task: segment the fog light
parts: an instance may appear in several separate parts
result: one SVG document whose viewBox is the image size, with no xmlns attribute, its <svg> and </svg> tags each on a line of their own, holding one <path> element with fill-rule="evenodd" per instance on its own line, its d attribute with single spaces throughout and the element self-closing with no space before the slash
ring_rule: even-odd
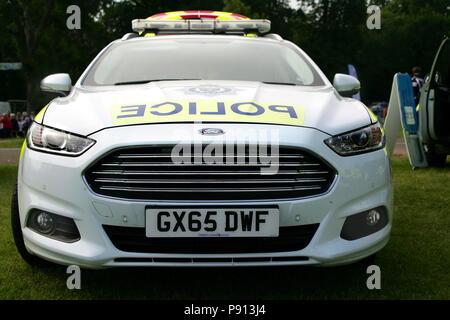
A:
<svg viewBox="0 0 450 320">
<path fill-rule="evenodd" d="M 356 240 L 374 233 L 381 230 L 387 225 L 388 221 L 388 216 L 386 207 L 382 206 L 346 217 L 346 219 L 342 228 L 340 236 L 346 240 Z"/>
<path fill-rule="evenodd" d="M 375 226 L 379 221 L 381 217 L 380 213 L 376 210 L 372 210 L 368 212 L 366 217 L 366 221 L 369 226 Z"/>
<path fill-rule="evenodd" d="M 29 213 L 26 224 L 28 228 L 44 236 L 57 240 L 65 242 L 74 242 L 80 240 L 80 234 L 76 225 L 73 219 L 71 218 L 48 212 L 36 209 L 32 209 Z"/>
<path fill-rule="evenodd" d="M 36 215 L 36 223 L 38 228 L 40 232 L 44 234 L 48 234 L 52 232 L 54 229 L 54 223 L 51 215 L 45 212 L 41 212 Z"/>
</svg>

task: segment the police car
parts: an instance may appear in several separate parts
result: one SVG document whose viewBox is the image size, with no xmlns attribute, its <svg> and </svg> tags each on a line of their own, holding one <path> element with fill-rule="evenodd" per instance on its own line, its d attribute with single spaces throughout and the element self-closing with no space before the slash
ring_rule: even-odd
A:
<svg viewBox="0 0 450 320">
<path fill-rule="evenodd" d="M 41 82 L 41 89 L 62 95 L 49 103 L 36 117 L 21 152 L 17 185 L 12 202 L 12 228 L 18 250 L 26 262 L 39 265 L 46 261 L 68 265 L 74 264 L 89 268 L 125 266 L 178 266 L 339 265 L 358 261 L 382 249 L 388 241 L 392 223 L 393 205 L 390 163 L 384 148 L 384 133 L 375 116 L 360 102 L 351 98 L 360 88 L 359 80 L 347 75 L 337 74 L 332 85 L 312 60 L 296 45 L 270 32 L 270 21 L 250 19 L 237 14 L 208 11 L 187 11 L 161 14 L 131 22 L 134 32 L 114 41 L 101 51 L 74 85 L 67 74 L 50 75 Z"/>
</svg>

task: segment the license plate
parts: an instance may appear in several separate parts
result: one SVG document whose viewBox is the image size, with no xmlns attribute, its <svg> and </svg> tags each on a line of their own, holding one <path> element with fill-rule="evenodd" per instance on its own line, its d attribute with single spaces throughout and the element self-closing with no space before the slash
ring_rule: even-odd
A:
<svg viewBox="0 0 450 320">
<path fill-rule="evenodd" d="M 172 209 L 152 208 L 146 208 L 146 236 L 149 237 L 277 237 L 279 234 L 279 208 L 203 208 L 176 208 Z"/>
</svg>

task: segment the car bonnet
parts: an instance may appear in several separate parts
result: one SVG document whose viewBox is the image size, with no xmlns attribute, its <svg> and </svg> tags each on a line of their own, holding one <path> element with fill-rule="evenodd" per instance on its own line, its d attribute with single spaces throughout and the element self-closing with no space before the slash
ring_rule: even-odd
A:
<svg viewBox="0 0 450 320">
<path fill-rule="evenodd" d="M 314 128 L 332 135 L 345 132 L 368 125 L 372 122 L 366 107 L 359 101 L 339 96 L 333 88 L 328 86 L 320 87 L 277 85 L 243 81 L 165 81 L 139 85 L 129 85 L 110 87 L 75 87 L 68 97 L 53 100 L 40 118 L 45 125 L 86 136 L 105 128 L 143 124 L 204 122 L 211 123 L 238 123 L 271 124 L 281 126 L 297 126 Z"/>
</svg>

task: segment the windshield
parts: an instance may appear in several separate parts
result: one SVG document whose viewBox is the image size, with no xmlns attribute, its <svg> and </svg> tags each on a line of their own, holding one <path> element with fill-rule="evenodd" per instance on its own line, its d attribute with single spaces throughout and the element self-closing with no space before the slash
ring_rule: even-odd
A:
<svg viewBox="0 0 450 320">
<path fill-rule="evenodd" d="M 229 80 L 252 81 L 309 86 L 317 86 L 324 85 L 323 81 L 314 69 L 302 55 L 290 45 L 261 41 L 255 39 L 217 38 L 201 38 L 179 39 L 164 37 L 166 38 L 115 43 L 99 59 L 84 79 L 83 84 L 91 86 L 142 83 L 167 79 L 168 80 L 186 79 L 193 80 Z"/>
</svg>

